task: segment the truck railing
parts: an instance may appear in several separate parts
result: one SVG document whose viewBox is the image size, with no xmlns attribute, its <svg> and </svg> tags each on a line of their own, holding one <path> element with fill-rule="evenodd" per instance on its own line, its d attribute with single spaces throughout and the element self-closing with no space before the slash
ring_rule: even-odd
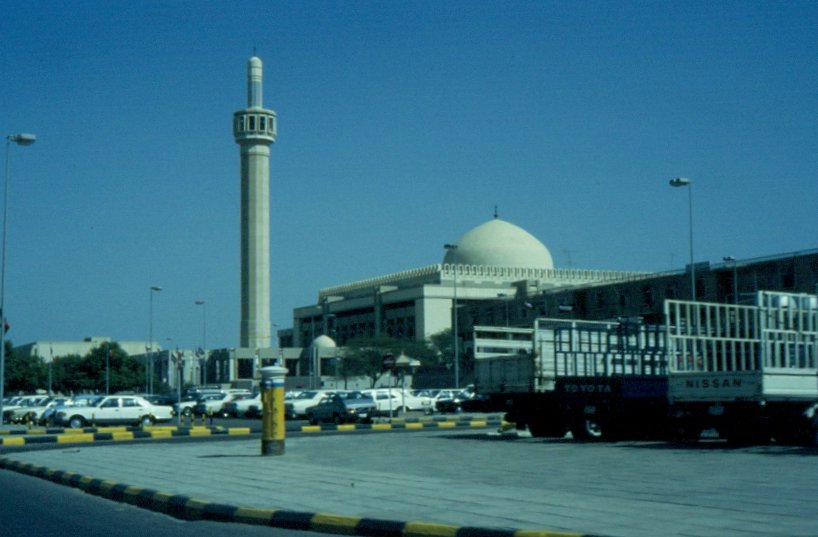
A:
<svg viewBox="0 0 818 537">
<path fill-rule="evenodd" d="M 574 376 L 610 377 L 615 376 L 663 376 L 667 374 L 667 365 L 665 357 L 665 327 L 660 325 L 646 325 L 634 320 L 612 321 L 590 321 L 541 318 L 535 321 L 535 346 L 541 359 L 542 369 L 555 377 Z"/>
<path fill-rule="evenodd" d="M 665 301 L 665 317 L 668 337 L 669 375 L 669 400 L 674 401 L 749 401 L 811 399 L 818 396 L 818 298 L 813 295 L 758 291 L 753 306 L 673 300 Z"/>
<path fill-rule="evenodd" d="M 812 295 L 759 291 L 754 306 L 673 300 L 665 301 L 665 312 L 671 373 L 699 372 L 762 371 L 766 369 L 815 369 L 818 364 L 818 298 Z"/>
</svg>

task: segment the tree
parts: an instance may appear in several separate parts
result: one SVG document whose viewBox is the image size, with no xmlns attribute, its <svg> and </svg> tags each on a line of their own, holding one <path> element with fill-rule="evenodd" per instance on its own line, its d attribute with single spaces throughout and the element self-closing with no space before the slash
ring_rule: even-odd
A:
<svg viewBox="0 0 818 537">
<path fill-rule="evenodd" d="M 396 359 L 402 353 L 421 362 L 422 366 L 435 366 L 437 359 L 437 352 L 427 341 L 413 341 L 401 340 L 386 336 L 360 337 L 349 340 L 345 346 L 345 352 L 339 364 L 339 375 L 346 379 L 350 377 L 365 376 L 369 378 L 372 388 L 384 372 L 384 357 L 390 353 Z"/>
<path fill-rule="evenodd" d="M 346 378 L 358 376 L 365 376 L 369 378 L 372 387 L 383 372 L 383 360 L 385 355 L 395 353 L 396 345 L 403 342 L 385 336 L 369 337 L 365 336 L 351 339 L 345 345 L 346 350 L 339 365 L 339 374 Z"/>
<path fill-rule="evenodd" d="M 435 365 L 449 369 L 454 365 L 454 349 L 452 333 L 452 329 L 446 329 L 431 336 L 430 339 L 432 348 L 435 352 Z"/>
<path fill-rule="evenodd" d="M 94 389 L 101 392 L 105 392 L 106 384 L 106 367 L 109 372 L 108 382 L 110 387 L 110 393 L 128 390 L 137 391 L 143 382 L 143 367 L 136 359 L 132 358 L 115 342 L 104 343 L 90 351 L 83 360 L 81 369 L 85 371 L 88 378 L 94 379 Z"/>
<path fill-rule="evenodd" d="M 47 367 L 43 360 L 38 356 L 23 357 L 17 355 L 14 351 L 13 346 L 9 340 L 5 340 L 4 393 L 11 393 L 18 392 L 33 393 L 35 390 L 44 386 L 47 380 Z"/>
<path fill-rule="evenodd" d="M 140 362 L 130 356 L 115 342 L 107 342 L 90 350 L 86 356 L 70 355 L 55 358 L 52 367 L 52 385 L 54 390 L 63 393 L 76 393 L 91 392 L 104 393 L 106 389 L 106 370 L 109 376 L 108 380 L 110 392 L 114 393 L 127 390 L 136 391 L 144 382 L 144 368 Z M 106 367 L 106 357 L 109 353 L 108 359 Z"/>
</svg>

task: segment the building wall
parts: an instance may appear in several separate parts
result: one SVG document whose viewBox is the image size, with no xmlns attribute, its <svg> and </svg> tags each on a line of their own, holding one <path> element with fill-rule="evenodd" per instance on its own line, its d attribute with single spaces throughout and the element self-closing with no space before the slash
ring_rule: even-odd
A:
<svg viewBox="0 0 818 537">
<path fill-rule="evenodd" d="M 130 356 L 143 355 L 149 346 L 148 341 L 116 341 L 109 337 L 98 337 L 94 336 L 77 341 L 37 341 L 18 346 L 14 349 L 18 356 L 25 357 L 40 356 L 47 364 L 55 358 L 72 355 L 86 356 L 92 349 L 97 348 L 106 343 L 115 343 Z M 157 353 L 161 350 L 161 346 L 154 341 L 153 347 Z"/>
<path fill-rule="evenodd" d="M 428 296 L 416 300 L 416 331 L 421 338 L 425 339 L 444 330 L 451 328 L 452 322 L 452 310 L 453 300 L 449 298 Z"/>
</svg>

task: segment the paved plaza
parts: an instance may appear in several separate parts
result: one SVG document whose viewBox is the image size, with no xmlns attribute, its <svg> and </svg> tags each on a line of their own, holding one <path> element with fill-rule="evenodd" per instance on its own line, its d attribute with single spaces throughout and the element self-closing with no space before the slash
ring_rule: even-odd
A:
<svg viewBox="0 0 818 537">
<path fill-rule="evenodd" d="M 189 442 L 162 442 L 68 445 L 54 449 L 3 453 L 5 459 L 187 497 L 241 507 L 339 515 L 399 521 L 417 521 L 456 526 L 548 530 L 618 537 L 695 537 L 818 536 L 814 496 L 818 473 L 818 452 L 778 446 L 736 449 L 708 443 L 693 449 L 646 443 L 592 444 L 502 436 L 485 431 L 440 431 L 299 435 L 287 439 L 285 456 L 261 457 L 259 438 Z"/>
</svg>

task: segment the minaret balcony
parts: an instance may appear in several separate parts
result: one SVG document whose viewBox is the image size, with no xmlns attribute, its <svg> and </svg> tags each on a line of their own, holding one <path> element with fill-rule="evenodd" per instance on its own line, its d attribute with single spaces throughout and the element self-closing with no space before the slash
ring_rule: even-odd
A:
<svg viewBox="0 0 818 537">
<path fill-rule="evenodd" d="M 274 142 L 276 137 L 276 113 L 270 110 L 260 109 L 246 109 L 234 113 L 233 131 L 235 139 L 237 143 L 247 142 L 268 143 Z"/>
</svg>

